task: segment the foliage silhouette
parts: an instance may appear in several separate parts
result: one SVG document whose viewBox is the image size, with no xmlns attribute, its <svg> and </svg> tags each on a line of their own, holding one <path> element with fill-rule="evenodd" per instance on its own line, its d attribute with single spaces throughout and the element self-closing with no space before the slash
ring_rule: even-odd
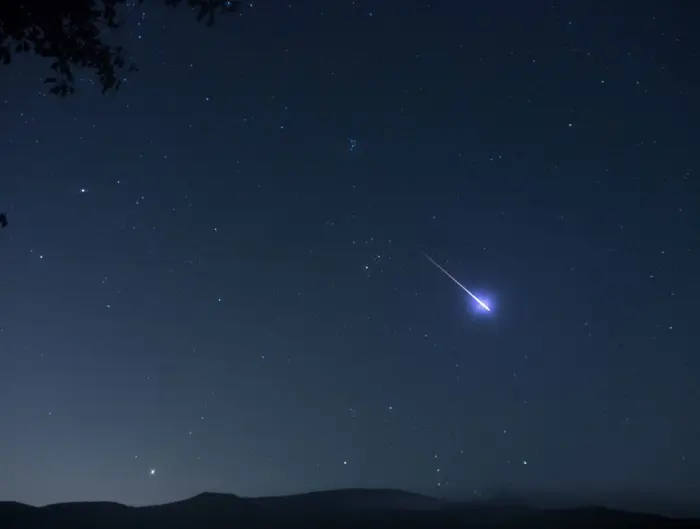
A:
<svg viewBox="0 0 700 529">
<path fill-rule="evenodd" d="M 50 93 L 63 97 L 75 93 L 74 68 L 89 69 L 97 75 L 103 93 L 120 88 L 120 70 L 135 71 L 137 66 L 126 59 L 126 51 L 122 46 L 109 44 L 105 39 L 109 32 L 120 27 L 123 22 L 120 17 L 126 10 L 128 2 L 142 4 L 143 0 L 10 0 L 0 2 L 0 64 L 11 64 L 14 55 L 22 53 L 32 53 L 52 60 L 50 67 L 54 72 L 43 81 L 51 86 Z M 238 12 L 242 2 L 234 0 L 161 0 L 168 6 L 177 7 L 184 2 L 197 13 L 196 18 L 198 22 L 205 20 L 207 25 L 212 25 L 217 14 Z"/>
</svg>

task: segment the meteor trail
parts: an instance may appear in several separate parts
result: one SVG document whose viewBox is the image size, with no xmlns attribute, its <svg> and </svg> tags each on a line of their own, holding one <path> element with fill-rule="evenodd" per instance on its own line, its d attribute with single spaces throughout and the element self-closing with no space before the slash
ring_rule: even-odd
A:
<svg viewBox="0 0 700 529">
<path fill-rule="evenodd" d="M 424 256 L 441 271 L 456 284 L 463 290 L 481 306 L 485 310 L 490 312 L 491 310 L 487 305 L 465 287 L 448 272 L 444 268 L 431 258 L 428 254 L 424 253 Z"/>
</svg>

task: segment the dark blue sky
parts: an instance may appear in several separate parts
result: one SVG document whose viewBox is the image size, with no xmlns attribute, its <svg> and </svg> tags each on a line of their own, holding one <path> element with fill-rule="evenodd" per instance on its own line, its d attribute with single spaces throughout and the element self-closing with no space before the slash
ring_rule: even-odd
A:
<svg viewBox="0 0 700 529">
<path fill-rule="evenodd" d="M 523 2 L 310 1 L 260 2 L 210 29 L 197 24 L 188 9 L 168 10 L 156 0 L 132 10 L 119 37 L 141 67 L 116 95 L 101 96 L 99 88 L 81 80 L 76 96 L 63 100 L 41 94 L 48 64 L 26 58 L 0 70 L 0 205 L 12 224 L 0 233 L 0 498 L 32 503 L 97 499 L 142 504 L 175 500 L 207 490 L 259 495 L 356 486 L 398 487 L 438 495 L 470 497 L 496 489 L 578 492 L 642 491 L 700 500 L 700 331 L 697 325 L 700 226 L 698 168 L 698 43 L 687 2 Z M 425 251 L 467 287 L 490 301 L 492 313 L 477 312 L 468 296 L 424 258 Z"/>
</svg>

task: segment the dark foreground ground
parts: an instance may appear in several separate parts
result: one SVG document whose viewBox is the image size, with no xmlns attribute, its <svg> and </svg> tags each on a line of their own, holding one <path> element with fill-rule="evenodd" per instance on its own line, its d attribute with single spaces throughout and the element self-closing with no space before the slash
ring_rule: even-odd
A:
<svg viewBox="0 0 700 529">
<path fill-rule="evenodd" d="M 130 507 L 114 503 L 69 503 L 35 507 L 12 502 L 0 502 L 0 529 L 166 529 L 245 529 L 249 528 L 266 529 L 302 528 L 306 529 L 365 528 L 393 529 L 428 528 L 432 529 L 455 528 L 527 529 L 554 528 L 608 529 L 627 528 L 700 528 L 700 520 L 676 520 L 654 515 L 638 514 L 599 508 L 550 510 L 491 504 L 452 503 L 400 491 L 380 490 L 340 490 L 271 498 L 243 498 L 233 495 L 207 493 L 180 502 L 148 507 Z"/>
</svg>

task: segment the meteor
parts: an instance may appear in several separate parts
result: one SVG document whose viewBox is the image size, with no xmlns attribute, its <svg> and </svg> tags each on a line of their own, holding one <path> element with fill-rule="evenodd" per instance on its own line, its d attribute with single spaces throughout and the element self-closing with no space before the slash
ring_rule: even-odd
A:
<svg viewBox="0 0 700 529">
<path fill-rule="evenodd" d="M 449 278 L 463 290 L 473 299 L 484 309 L 489 312 L 492 310 L 482 301 L 465 287 L 446 270 L 429 256 L 428 254 L 424 253 L 424 256 L 434 265 Z"/>
</svg>

